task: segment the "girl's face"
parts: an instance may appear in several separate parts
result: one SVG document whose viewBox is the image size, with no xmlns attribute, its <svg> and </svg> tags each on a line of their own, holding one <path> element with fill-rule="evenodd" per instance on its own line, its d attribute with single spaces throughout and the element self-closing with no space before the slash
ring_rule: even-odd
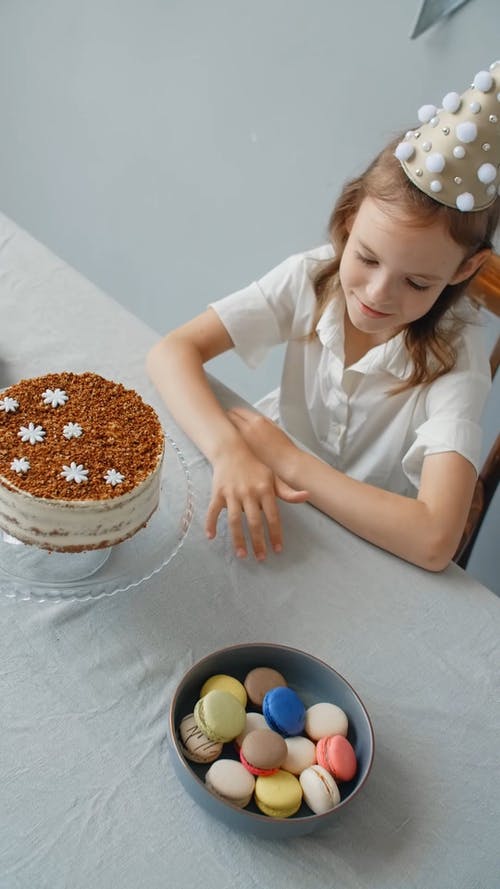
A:
<svg viewBox="0 0 500 889">
<path fill-rule="evenodd" d="M 348 316 L 353 326 L 366 334 L 375 343 L 384 342 L 430 310 L 447 284 L 457 283 L 476 271 L 469 266 L 475 257 L 464 263 L 465 249 L 453 240 L 440 222 L 418 227 L 405 223 L 403 217 L 388 215 L 383 206 L 370 198 L 365 198 L 352 222 L 339 268 L 340 280 L 345 297 Z"/>
</svg>

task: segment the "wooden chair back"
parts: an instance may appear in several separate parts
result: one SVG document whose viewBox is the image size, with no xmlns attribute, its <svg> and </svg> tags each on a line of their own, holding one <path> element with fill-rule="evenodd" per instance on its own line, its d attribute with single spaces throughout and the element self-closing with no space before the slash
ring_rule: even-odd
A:
<svg viewBox="0 0 500 889">
<path fill-rule="evenodd" d="M 460 544 L 454 557 L 454 561 L 465 570 L 481 526 L 499 483 L 500 479 L 500 433 L 492 446 L 478 476 L 471 507 L 465 529 Z M 500 256 L 493 254 L 474 279 L 468 291 L 470 296 L 494 314 L 500 317 Z M 490 355 L 490 364 L 493 380 L 500 364 L 500 335 Z"/>
</svg>

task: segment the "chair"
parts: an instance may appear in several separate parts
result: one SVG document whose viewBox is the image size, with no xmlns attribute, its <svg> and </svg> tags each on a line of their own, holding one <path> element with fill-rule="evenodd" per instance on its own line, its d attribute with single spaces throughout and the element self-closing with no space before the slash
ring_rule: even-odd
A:
<svg viewBox="0 0 500 889">
<path fill-rule="evenodd" d="M 462 538 L 453 560 L 465 570 L 481 526 L 500 480 L 500 433 L 493 444 L 479 473 L 474 493 L 471 507 Z M 493 254 L 474 279 L 469 288 L 469 295 L 493 314 L 500 316 L 500 256 Z M 500 364 L 500 337 L 498 337 L 490 357 L 490 363 L 492 379 L 494 378 Z"/>
</svg>

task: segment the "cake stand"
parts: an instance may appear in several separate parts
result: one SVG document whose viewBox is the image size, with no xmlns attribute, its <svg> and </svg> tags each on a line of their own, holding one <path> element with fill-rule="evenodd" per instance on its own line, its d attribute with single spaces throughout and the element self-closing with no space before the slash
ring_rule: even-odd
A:
<svg viewBox="0 0 500 889">
<path fill-rule="evenodd" d="M 17 600 L 48 601 L 81 601 L 110 596 L 139 586 L 170 563 L 181 547 L 191 524 L 193 512 L 193 493 L 190 473 L 181 450 L 170 436 L 166 435 L 166 445 L 162 473 L 159 506 L 146 525 L 131 538 L 108 549 L 71 553 L 48 552 L 37 547 L 24 544 L 0 529 L 0 593 Z"/>
</svg>

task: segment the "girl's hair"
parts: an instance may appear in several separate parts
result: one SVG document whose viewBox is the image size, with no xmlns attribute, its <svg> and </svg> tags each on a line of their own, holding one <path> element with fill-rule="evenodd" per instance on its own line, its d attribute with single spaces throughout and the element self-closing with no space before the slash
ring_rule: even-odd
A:
<svg viewBox="0 0 500 889">
<path fill-rule="evenodd" d="M 483 248 L 492 248 L 492 239 L 500 218 L 500 198 L 483 211 L 463 212 L 439 203 L 417 188 L 406 175 L 400 163 L 394 156 L 394 150 L 403 137 L 399 135 L 377 156 L 364 173 L 346 183 L 336 203 L 330 218 L 328 230 L 335 253 L 334 259 L 321 269 L 314 281 L 317 304 L 311 337 L 326 306 L 340 288 L 339 266 L 348 237 L 348 226 L 358 211 L 364 198 L 369 197 L 384 205 L 388 212 L 407 217 L 418 227 L 441 222 L 454 241 L 466 249 L 464 261 Z M 413 363 L 411 373 L 404 383 L 392 391 L 400 391 L 422 383 L 428 383 L 452 369 L 456 360 L 456 353 L 449 330 L 445 331 L 440 323 L 445 313 L 458 302 L 474 275 L 462 282 L 446 286 L 433 306 L 424 316 L 410 323 L 404 333 L 405 343 Z M 464 324 L 457 317 L 455 332 Z"/>
</svg>

